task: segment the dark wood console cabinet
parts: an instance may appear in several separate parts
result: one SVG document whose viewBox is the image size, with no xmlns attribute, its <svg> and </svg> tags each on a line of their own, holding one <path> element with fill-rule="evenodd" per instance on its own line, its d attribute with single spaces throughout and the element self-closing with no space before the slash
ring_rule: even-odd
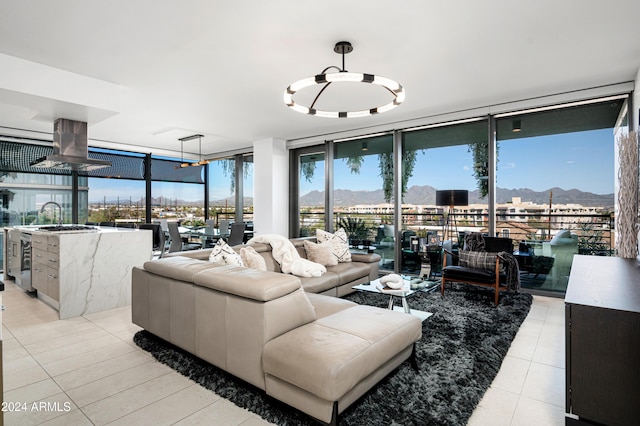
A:
<svg viewBox="0 0 640 426">
<path fill-rule="evenodd" d="M 566 412 L 578 417 L 578 421 L 567 415 L 567 424 L 640 425 L 640 262 L 635 259 L 575 255 L 565 299 L 566 313 L 565 331 L 566 335 Z"/>
</svg>

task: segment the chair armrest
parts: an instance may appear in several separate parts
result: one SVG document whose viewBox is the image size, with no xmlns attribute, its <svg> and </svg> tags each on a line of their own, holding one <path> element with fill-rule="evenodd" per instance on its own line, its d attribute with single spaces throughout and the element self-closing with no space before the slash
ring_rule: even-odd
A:
<svg viewBox="0 0 640 426">
<path fill-rule="evenodd" d="M 452 256 L 452 260 L 454 258 L 458 258 L 459 260 L 459 254 L 455 253 L 449 249 L 443 248 L 442 250 L 444 254 L 442 257 L 442 264 L 443 268 L 447 266 L 446 262 L 447 258 L 447 254 Z"/>
</svg>

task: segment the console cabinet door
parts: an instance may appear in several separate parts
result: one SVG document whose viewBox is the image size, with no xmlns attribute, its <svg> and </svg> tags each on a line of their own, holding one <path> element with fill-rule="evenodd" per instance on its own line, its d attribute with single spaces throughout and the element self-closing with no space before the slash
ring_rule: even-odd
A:
<svg viewBox="0 0 640 426">
<path fill-rule="evenodd" d="M 567 305 L 568 328 L 567 345 L 567 396 L 571 412 L 582 419 L 608 425 L 637 425 L 640 418 L 640 313 L 580 305 Z"/>
</svg>

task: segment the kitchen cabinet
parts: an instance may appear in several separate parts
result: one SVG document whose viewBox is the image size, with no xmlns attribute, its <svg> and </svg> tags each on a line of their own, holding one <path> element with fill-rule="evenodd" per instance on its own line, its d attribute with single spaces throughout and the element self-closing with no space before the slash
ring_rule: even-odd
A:
<svg viewBox="0 0 640 426">
<path fill-rule="evenodd" d="M 8 276 L 19 279 L 21 266 L 20 247 L 20 232 L 12 229 L 8 229 L 5 234 L 6 248 L 5 254 L 6 258 L 6 266 L 5 270 Z"/>
<path fill-rule="evenodd" d="M 32 287 L 50 298 L 57 303 L 59 303 L 60 280 L 60 238 L 56 235 L 37 235 L 32 235 L 32 262 L 31 283 Z"/>
<path fill-rule="evenodd" d="M 637 425 L 640 418 L 640 263 L 635 259 L 624 259 L 615 257 L 575 256 L 565 299 L 566 313 L 565 331 L 566 335 L 566 412 L 578 416 L 578 420 L 567 417 L 567 424 Z"/>
</svg>

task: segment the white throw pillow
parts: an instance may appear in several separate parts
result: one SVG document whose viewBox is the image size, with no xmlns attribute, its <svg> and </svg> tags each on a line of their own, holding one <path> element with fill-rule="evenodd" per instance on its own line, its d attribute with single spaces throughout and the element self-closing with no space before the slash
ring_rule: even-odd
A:
<svg viewBox="0 0 640 426">
<path fill-rule="evenodd" d="M 267 271 L 266 261 L 253 247 L 249 246 L 240 249 L 240 255 L 245 266 L 249 268 Z"/>
<path fill-rule="evenodd" d="M 334 266 L 338 264 L 338 261 L 336 257 L 333 253 L 333 246 L 331 242 L 317 243 L 305 240 L 303 243 L 308 260 L 326 266 Z"/>
<path fill-rule="evenodd" d="M 216 264 L 223 265 L 227 265 L 244 266 L 241 256 L 232 249 L 223 239 L 219 239 L 217 243 L 213 248 L 211 253 L 209 257 L 209 261 Z"/>
<path fill-rule="evenodd" d="M 336 257 L 338 262 L 351 262 L 351 254 L 349 250 L 348 238 L 346 232 L 343 228 L 341 228 L 333 234 L 320 229 L 316 230 L 316 238 L 319 243 L 330 242 L 334 256 Z"/>
</svg>

